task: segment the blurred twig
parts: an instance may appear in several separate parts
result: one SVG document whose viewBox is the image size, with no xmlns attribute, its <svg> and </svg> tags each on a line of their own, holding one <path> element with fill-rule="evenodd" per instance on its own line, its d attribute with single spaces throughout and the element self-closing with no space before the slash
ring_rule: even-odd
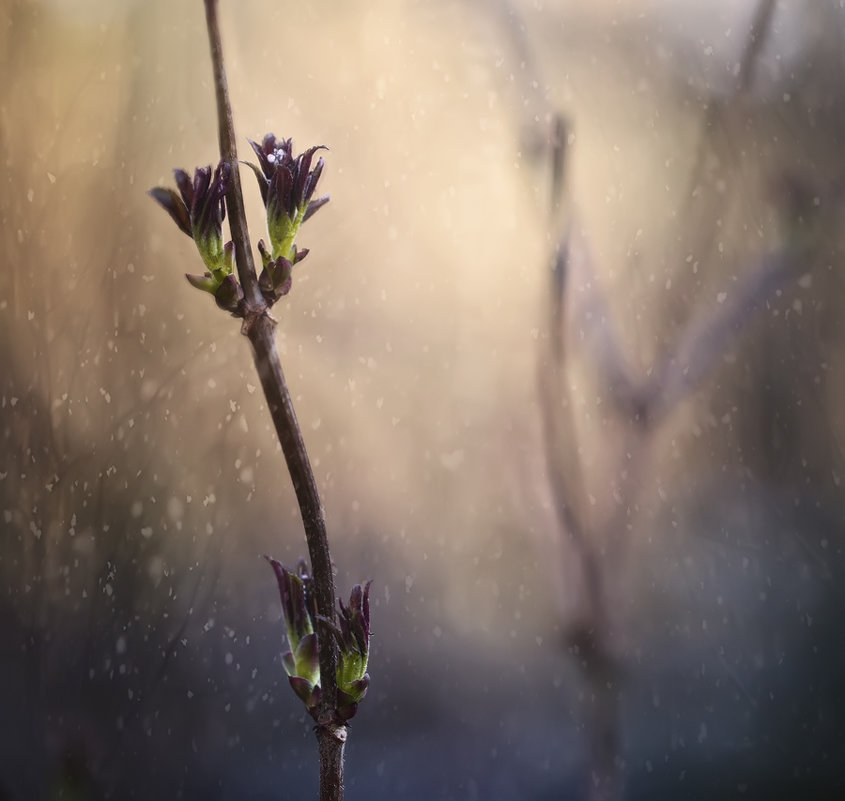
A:
<svg viewBox="0 0 845 801">
<path fill-rule="evenodd" d="M 732 103 L 745 100 L 752 86 L 758 60 L 771 31 L 777 0 L 759 0 L 748 33 L 745 45 L 736 72 L 736 88 L 730 99 Z M 690 202 L 694 196 L 699 183 L 709 149 L 709 144 L 715 129 L 724 115 L 725 102 L 714 96 L 707 105 L 700 125 L 698 143 L 695 149 L 695 159 L 690 172 L 686 203 Z"/>
<path fill-rule="evenodd" d="M 621 777 L 617 762 L 619 747 L 618 666 L 610 644 L 610 622 L 607 611 L 606 568 L 584 504 L 585 490 L 581 464 L 576 455 L 577 434 L 572 402 L 566 381 L 567 353 L 566 299 L 571 280 L 570 274 L 571 237 L 569 228 L 555 248 L 550 272 L 547 302 L 548 347 L 539 364 L 538 382 L 545 457 L 554 506 L 561 529 L 568 537 L 578 561 L 583 584 L 583 604 L 577 616 L 564 626 L 564 643 L 589 691 L 589 715 L 586 729 L 589 745 L 590 793 L 592 801 L 613 801 L 621 796 Z M 551 141 L 551 213 L 554 220 L 563 201 L 566 160 L 567 126 L 562 116 L 554 117 Z"/>
</svg>

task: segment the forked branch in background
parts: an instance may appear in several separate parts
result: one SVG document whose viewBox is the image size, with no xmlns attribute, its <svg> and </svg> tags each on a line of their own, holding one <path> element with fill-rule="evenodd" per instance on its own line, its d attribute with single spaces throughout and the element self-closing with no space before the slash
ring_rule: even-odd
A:
<svg viewBox="0 0 845 801">
<path fill-rule="evenodd" d="M 579 241 L 565 200 L 566 124 L 560 115 L 553 117 L 549 143 L 551 240 L 556 241 L 548 274 L 546 325 L 549 334 L 539 360 L 539 391 L 546 462 L 551 492 L 560 527 L 570 546 L 566 555 L 577 562 L 581 599 L 564 624 L 564 642 L 589 692 L 585 713 L 589 779 L 588 792 L 591 801 L 615 801 L 625 794 L 619 756 L 620 730 L 619 701 L 624 672 L 615 642 L 622 622 L 610 614 L 612 587 L 623 579 L 632 514 L 639 491 L 639 477 L 651 451 L 658 426 L 680 402 L 703 383 L 728 348 L 754 317 L 754 312 L 780 288 L 801 276 L 811 247 L 806 237 L 788 237 L 782 247 L 741 271 L 733 285 L 688 322 L 673 353 L 667 354 L 641 377 L 631 367 L 622 333 L 615 321 L 586 247 Z M 580 358 L 592 368 L 616 422 L 615 465 L 610 471 L 614 496 L 605 519 L 591 513 L 578 441 L 578 426 L 568 381 L 568 361 L 574 344 L 566 332 L 579 330 Z M 758 7 L 739 72 L 740 94 L 748 92 L 754 65 L 770 26 L 774 4 L 765 0 Z M 574 277 L 580 290 L 573 295 Z"/>
</svg>

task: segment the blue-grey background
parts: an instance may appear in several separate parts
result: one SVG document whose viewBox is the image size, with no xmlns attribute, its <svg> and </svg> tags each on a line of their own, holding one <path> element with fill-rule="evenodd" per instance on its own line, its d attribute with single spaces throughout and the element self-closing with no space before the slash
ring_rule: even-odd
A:
<svg viewBox="0 0 845 801">
<path fill-rule="evenodd" d="M 708 313 L 785 234 L 777 212 L 783 175 L 794 179 L 823 214 L 812 261 L 750 317 L 698 389 L 660 426 L 632 496 L 625 568 L 610 577 L 619 651 L 624 770 L 630 799 L 841 798 L 845 787 L 845 630 L 843 626 L 843 245 L 837 196 L 844 173 L 841 39 L 845 18 L 834 2 L 780 2 L 746 92 L 735 80 L 756 2 L 630 2 L 263 2 L 221 2 L 230 84 L 242 153 L 266 132 L 329 147 L 322 183 L 333 200 L 299 235 L 312 254 L 297 269 L 292 293 L 274 309 L 284 364 L 326 507 L 340 592 L 373 578 L 372 690 L 349 731 L 347 798 L 586 799 L 585 690 L 560 634 L 580 602 L 575 562 L 552 510 L 536 392 L 550 234 L 544 131 L 556 111 L 570 119 L 568 184 L 582 257 L 590 260 L 633 369 L 642 374 L 679 339 L 687 316 Z M 0 798 L 296 799 L 316 795 L 316 741 L 280 667 L 284 643 L 278 595 L 264 552 L 291 563 L 306 552 L 295 501 L 239 326 L 181 277 L 200 268 L 193 246 L 145 196 L 148 187 L 171 182 L 171 169 L 213 163 L 218 149 L 202 3 L 3 0 L 0 4 L 0 207 L 3 291 L 0 297 Z M 621 421 L 608 418 L 585 341 L 568 366 L 590 504 L 612 506 Z M 262 234 L 260 199 L 244 174 L 254 241 Z M 709 140 L 701 186 L 689 186 L 704 129 Z M 710 212 L 687 215 L 691 188 Z M 725 106 L 714 124 L 705 122 L 713 104 Z"/>
</svg>

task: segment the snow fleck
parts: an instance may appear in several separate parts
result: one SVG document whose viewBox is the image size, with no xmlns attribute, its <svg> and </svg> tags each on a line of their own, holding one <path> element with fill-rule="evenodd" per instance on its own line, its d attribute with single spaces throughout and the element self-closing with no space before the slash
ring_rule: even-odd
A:
<svg viewBox="0 0 845 801">
<path fill-rule="evenodd" d="M 154 382 L 150 380 L 147 380 L 142 383 L 140 390 L 140 395 L 143 400 L 149 400 L 153 398 L 157 392 L 157 388 Z"/>
<path fill-rule="evenodd" d="M 181 521 L 184 513 L 184 505 L 178 497 L 172 496 L 168 499 L 167 506 L 167 515 L 170 520 L 174 522 Z"/>
<path fill-rule="evenodd" d="M 727 293 L 725 292 L 721 292 L 719 293 L 718 293 L 716 298 L 717 302 L 721 304 L 724 303 L 727 298 Z"/>
<path fill-rule="evenodd" d="M 460 467 L 464 460 L 464 452 L 462 449 L 458 449 L 453 452 L 442 454 L 440 458 L 440 461 L 443 467 L 450 471 L 455 471 Z"/>
<path fill-rule="evenodd" d="M 164 559 L 157 555 L 150 558 L 147 568 L 147 572 L 151 580 L 156 584 L 160 582 L 163 576 L 165 567 Z"/>
</svg>

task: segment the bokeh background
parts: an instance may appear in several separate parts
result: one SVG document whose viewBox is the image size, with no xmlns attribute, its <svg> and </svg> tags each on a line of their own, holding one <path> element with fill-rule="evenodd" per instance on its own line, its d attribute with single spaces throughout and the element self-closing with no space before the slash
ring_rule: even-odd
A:
<svg viewBox="0 0 845 801">
<path fill-rule="evenodd" d="M 579 603 L 577 561 L 555 516 L 546 463 L 550 447 L 584 464 L 586 503 L 612 508 L 621 434 L 632 423 L 609 412 L 590 342 L 615 329 L 633 372 L 644 376 L 682 340 L 688 320 L 705 319 L 759 261 L 795 236 L 810 240 L 792 277 L 750 309 L 709 371 L 657 429 L 626 505 L 626 559 L 607 563 L 624 681 L 619 682 L 621 761 L 628 798 L 840 798 L 845 786 L 845 645 L 843 573 L 843 242 L 839 199 L 845 175 L 842 37 L 845 15 L 833 0 L 778 2 L 745 86 L 740 68 L 757 2 L 396 0 L 222 3 L 224 40 L 240 148 L 267 132 L 330 148 L 321 186 L 333 199 L 299 234 L 311 254 L 296 270 L 293 292 L 274 308 L 284 364 L 326 507 L 340 592 L 373 578 L 371 692 L 353 723 L 347 754 L 348 798 L 539 799 L 588 797 L 590 780 L 585 744 L 590 698 L 561 635 Z M 306 551 L 296 504 L 239 325 L 182 278 L 200 267 L 194 248 L 144 193 L 172 180 L 170 170 L 216 162 L 216 124 L 202 3 L 3 0 L 0 4 L 0 257 L 4 291 L 0 295 L 0 797 L 7 799 L 111 798 L 294 799 L 316 794 L 316 752 L 311 726 L 282 673 L 283 630 L 276 584 L 262 553 L 293 563 Z M 579 240 L 578 258 L 594 272 L 576 290 L 605 297 L 605 317 L 573 316 L 567 372 L 578 440 L 544 442 L 538 399 L 550 259 L 565 216 Z M 555 113 L 567 118 L 567 209 L 549 216 L 549 133 Z M 260 197 L 245 173 L 253 241 L 264 233 Z"/>
</svg>

